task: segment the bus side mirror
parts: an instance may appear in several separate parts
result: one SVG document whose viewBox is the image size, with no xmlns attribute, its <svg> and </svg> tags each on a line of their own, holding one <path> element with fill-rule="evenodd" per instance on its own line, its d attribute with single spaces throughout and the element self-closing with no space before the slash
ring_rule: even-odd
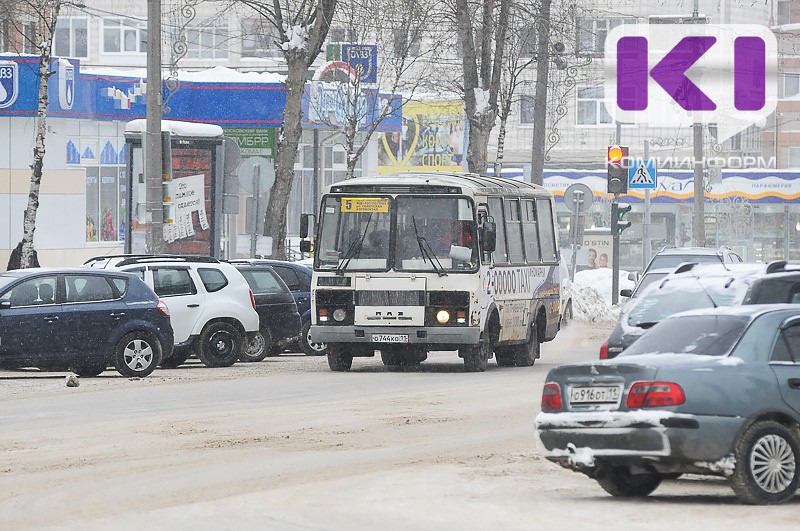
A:
<svg viewBox="0 0 800 531">
<path fill-rule="evenodd" d="M 481 246 L 483 251 L 488 252 L 493 252 L 496 247 L 496 223 L 492 221 L 484 221 L 481 227 Z"/>
<path fill-rule="evenodd" d="M 304 253 L 309 253 L 311 250 L 311 241 L 309 240 L 301 240 L 299 244 L 300 246 L 300 251 Z"/>
<path fill-rule="evenodd" d="M 300 225 L 299 234 L 300 238 L 307 238 L 309 233 L 309 222 L 310 214 L 301 214 L 300 221 Z"/>
</svg>

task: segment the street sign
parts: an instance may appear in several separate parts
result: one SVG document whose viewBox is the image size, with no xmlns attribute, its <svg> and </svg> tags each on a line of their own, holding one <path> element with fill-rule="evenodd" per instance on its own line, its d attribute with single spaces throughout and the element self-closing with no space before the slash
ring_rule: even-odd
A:
<svg viewBox="0 0 800 531">
<path fill-rule="evenodd" d="M 652 159 L 645 160 L 641 159 L 634 159 L 628 169 L 628 187 L 634 189 L 655 189 L 657 186 L 657 171 L 655 161 Z"/>
<path fill-rule="evenodd" d="M 576 183 L 569 186 L 564 193 L 564 201 L 565 205 L 571 212 L 578 213 L 582 213 L 587 211 L 591 208 L 593 201 L 593 195 L 592 191 L 587 185 L 580 183 Z"/>
<path fill-rule="evenodd" d="M 341 50 L 342 60 L 350 65 L 357 75 L 361 83 L 377 83 L 377 74 L 378 52 L 377 45 L 353 44 L 342 44 Z"/>
<path fill-rule="evenodd" d="M 239 166 L 238 171 L 239 183 L 242 189 L 252 194 L 256 193 L 256 187 L 254 184 L 254 178 L 258 172 L 257 179 L 258 183 L 257 187 L 259 196 L 270 191 L 275 179 L 274 161 L 261 157 L 251 157 L 244 160 Z M 258 171 L 255 170 L 258 166 Z"/>
</svg>

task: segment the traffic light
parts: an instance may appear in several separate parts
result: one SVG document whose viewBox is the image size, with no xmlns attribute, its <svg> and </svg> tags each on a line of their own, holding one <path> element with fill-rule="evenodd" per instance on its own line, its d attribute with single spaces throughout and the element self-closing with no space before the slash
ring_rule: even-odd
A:
<svg viewBox="0 0 800 531">
<path fill-rule="evenodd" d="M 627 193 L 628 177 L 627 167 L 625 166 L 628 156 L 628 146 L 608 146 L 607 157 L 607 192 L 610 194 L 623 194 Z"/>
<path fill-rule="evenodd" d="M 625 215 L 631 211 L 632 205 L 625 203 L 612 203 L 612 236 L 619 236 L 623 231 L 631 226 L 631 221 L 623 221 Z"/>
</svg>

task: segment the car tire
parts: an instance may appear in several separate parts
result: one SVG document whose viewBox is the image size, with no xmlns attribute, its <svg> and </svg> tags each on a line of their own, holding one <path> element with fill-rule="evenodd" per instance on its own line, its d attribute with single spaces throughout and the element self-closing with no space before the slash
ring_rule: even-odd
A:
<svg viewBox="0 0 800 531">
<path fill-rule="evenodd" d="M 107 364 L 103 362 L 85 362 L 74 365 L 70 370 L 78 376 L 81 377 L 95 377 L 99 375 L 107 369 Z"/>
<path fill-rule="evenodd" d="M 458 351 L 463 358 L 464 364 L 466 372 L 484 372 L 487 367 L 489 358 L 492 352 L 491 342 L 487 338 L 482 337 L 478 345 L 463 348 Z"/>
<path fill-rule="evenodd" d="M 199 359 L 208 367 L 227 367 L 233 365 L 242 353 L 243 342 L 241 333 L 234 325 L 223 321 L 215 321 L 206 325 L 199 338 L 196 351 Z"/>
<path fill-rule="evenodd" d="M 661 476 L 655 472 L 649 472 L 632 475 L 627 467 L 616 466 L 599 470 L 595 478 L 603 489 L 608 493 L 616 497 L 644 497 L 652 493 L 660 484 L 662 480 Z"/>
<path fill-rule="evenodd" d="M 342 372 L 347 371 L 352 367 L 353 355 L 345 352 L 345 346 L 340 344 L 328 346 L 327 358 L 330 369 L 335 372 Z"/>
<path fill-rule="evenodd" d="M 515 359 L 515 365 L 518 367 L 526 367 L 533 366 L 540 355 L 540 344 L 536 325 L 534 324 L 530 329 L 529 336 L 526 342 L 522 344 L 512 346 L 511 349 L 513 351 Z"/>
<path fill-rule="evenodd" d="M 119 373 L 126 377 L 145 377 L 152 373 L 161 362 L 162 350 L 160 343 L 151 333 L 143 331 L 135 331 L 127 334 L 117 343 L 114 353 L 114 366 Z"/>
<path fill-rule="evenodd" d="M 161 361 L 160 367 L 167 369 L 174 369 L 186 362 L 186 360 L 192 355 L 192 351 L 190 348 L 183 347 L 179 348 L 175 348 L 171 356 Z"/>
<path fill-rule="evenodd" d="M 271 354 L 273 348 L 274 348 L 271 334 L 268 329 L 262 329 L 254 334 L 248 343 L 246 348 L 243 348 L 238 360 L 245 362 L 259 362 L 264 360 L 267 356 Z"/>
<path fill-rule="evenodd" d="M 738 499 L 747 504 L 777 504 L 785 502 L 795 495 L 800 479 L 800 445 L 795 431 L 775 421 L 761 421 L 753 424 L 746 429 L 738 439 L 734 447 L 735 466 L 733 475 L 728 478 Z"/>
<path fill-rule="evenodd" d="M 569 300 L 566 305 L 561 317 L 560 328 L 564 328 L 568 326 L 573 317 L 572 302 L 573 301 Z"/>
<path fill-rule="evenodd" d="M 312 342 L 310 338 L 310 332 L 311 322 L 309 321 L 303 324 L 300 340 L 302 350 L 306 356 L 321 356 L 327 354 L 328 346 L 327 344 L 320 342 Z"/>
</svg>

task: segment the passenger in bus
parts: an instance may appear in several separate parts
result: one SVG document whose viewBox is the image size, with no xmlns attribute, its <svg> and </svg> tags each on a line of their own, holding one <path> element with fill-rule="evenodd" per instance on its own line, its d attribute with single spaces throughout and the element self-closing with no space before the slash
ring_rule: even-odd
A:
<svg viewBox="0 0 800 531">
<path fill-rule="evenodd" d="M 367 258 L 386 258 L 388 254 L 389 242 L 389 234 L 388 230 L 375 230 L 367 235 L 367 240 L 360 257 Z"/>
</svg>

